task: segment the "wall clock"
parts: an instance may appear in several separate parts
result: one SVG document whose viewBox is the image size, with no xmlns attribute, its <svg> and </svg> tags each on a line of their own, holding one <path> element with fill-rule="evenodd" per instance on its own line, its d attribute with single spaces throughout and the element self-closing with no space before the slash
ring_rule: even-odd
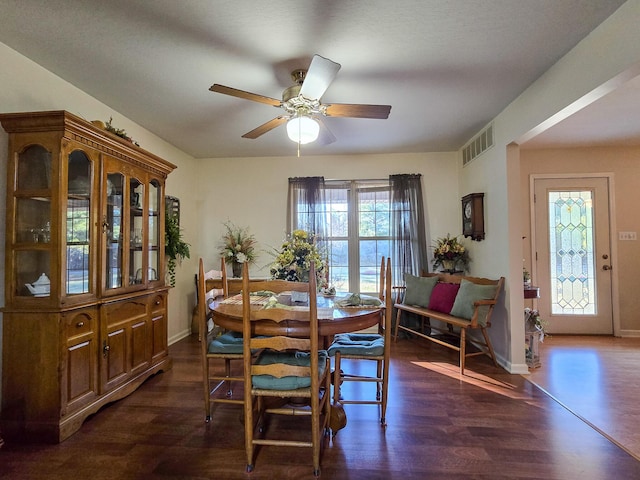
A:
<svg viewBox="0 0 640 480">
<path fill-rule="evenodd" d="M 479 241 L 485 239 L 484 224 L 484 214 L 483 201 L 484 193 L 473 193 L 462 197 L 462 226 L 463 236 L 469 237 L 473 240 Z"/>
</svg>

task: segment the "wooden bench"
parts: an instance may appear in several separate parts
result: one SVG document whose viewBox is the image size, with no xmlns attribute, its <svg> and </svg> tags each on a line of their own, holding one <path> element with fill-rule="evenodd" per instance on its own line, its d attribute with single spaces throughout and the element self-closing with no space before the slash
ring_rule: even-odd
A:
<svg viewBox="0 0 640 480">
<path fill-rule="evenodd" d="M 497 367 L 495 354 L 486 330 L 491 326 L 491 316 L 504 283 L 504 276 L 497 280 L 440 273 L 423 273 L 421 277 L 438 277 L 436 282 L 459 284 L 464 284 L 463 279 L 475 285 L 495 286 L 495 293 L 492 297 L 471 301 L 466 310 L 473 313 L 467 318 L 463 318 L 424 307 L 402 303 L 395 303 L 394 307 L 397 309 L 396 322 L 394 334 L 397 342 L 398 330 L 403 330 L 459 352 L 460 375 L 464 373 L 466 357 L 487 354 Z M 421 329 L 419 330 L 401 324 L 402 312 L 409 312 L 421 316 Z M 467 329 L 476 329 L 481 331 L 484 340 L 466 335 Z M 438 320 L 446 324 L 446 328 L 431 324 L 430 319 Z M 467 352 L 466 346 L 467 342 L 478 349 L 471 352 Z M 465 285 L 465 293 L 471 289 L 480 290 L 471 285 Z M 440 338 L 432 334 L 433 329 L 441 334 Z M 462 295 L 460 301 L 465 300 L 468 296 Z M 429 332 L 425 333 L 425 322 Z M 458 293 L 462 292 L 462 287 Z"/>
</svg>

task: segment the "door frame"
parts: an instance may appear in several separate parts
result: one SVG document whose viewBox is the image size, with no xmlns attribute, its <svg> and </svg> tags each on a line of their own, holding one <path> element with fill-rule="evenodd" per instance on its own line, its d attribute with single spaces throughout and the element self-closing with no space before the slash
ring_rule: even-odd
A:
<svg viewBox="0 0 640 480">
<path fill-rule="evenodd" d="M 608 185 L 608 197 L 610 233 L 609 237 L 612 270 L 611 273 L 611 301 L 613 321 L 613 335 L 617 337 L 621 336 L 620 326 L 619 305 L 618 260 L 617 227 L 616 218 L 614 173 L 610 172 L 602 173 L 580 173 L 530 174 L 529 179 L 529 204 L 530 238 L 529 249 L 531 260 L 531 274 L 533 279 L 537 279 L 537 263 L 534 257 L 536 253 L 535 204 L 534 200 L 536 180 L 557 179 L 603 178 L 607 179 Z M 534 299 L 534 308 L 537 307 L 538 300 Z"/>
</svg>

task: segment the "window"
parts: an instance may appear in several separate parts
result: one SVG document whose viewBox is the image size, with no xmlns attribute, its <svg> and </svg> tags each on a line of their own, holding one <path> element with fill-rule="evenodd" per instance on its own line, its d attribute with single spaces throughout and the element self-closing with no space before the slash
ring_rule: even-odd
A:
<svg viewBox="0 0 640 480">
<path fill-rule="evenodd" d="M 361 292 L 374 294 L 379 291 L 379 276 L 381 256 L 390 256 L 391 246 L 391 237 L 390 222 L 391 216 L 390 189 L 389 180 L 366 181 L 353 180 L 351 181 L 328 181 L 324 182 L 325 192 L 324 217 L 326 221 L 325 243 L 329 264 L 329 283 L 339 291 Z M 294 228 L 309 229 L 303 224 L 305 216 L 298 212 Z"/>
</svg>

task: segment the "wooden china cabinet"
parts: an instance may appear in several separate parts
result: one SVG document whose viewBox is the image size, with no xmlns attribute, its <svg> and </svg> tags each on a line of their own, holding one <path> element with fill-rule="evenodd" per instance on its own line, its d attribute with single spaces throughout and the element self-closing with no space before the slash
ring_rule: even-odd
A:
<svg viewBox="0 0 640 480">
<path fill-rule="evenodd" d="M 7 170 L 5 286 L 5 306 L 3 310 L 3 357 L 1 431 L 5 439 L 60 442 L 78 430 L 86 418 L 108 403 L 130 394 L 148 377 L 171 366 L 167 342 L 167 287 L 164 281 L 164 184 L 174 165 L 68 112 L 52 111 L 0 115 L 0 122 L 9 135 L 9 150 Z"/>
</svg>

